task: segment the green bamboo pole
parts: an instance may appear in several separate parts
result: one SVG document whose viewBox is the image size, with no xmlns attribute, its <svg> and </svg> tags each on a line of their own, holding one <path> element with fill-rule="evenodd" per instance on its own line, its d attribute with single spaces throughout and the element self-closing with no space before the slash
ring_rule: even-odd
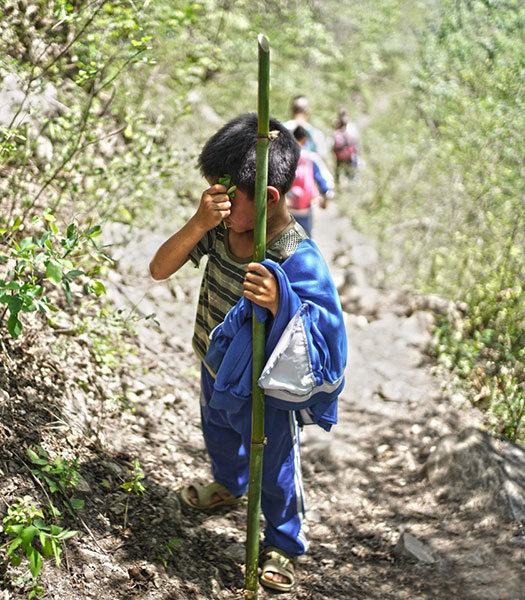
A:
<svg viewBox="0 0 525 600">
<path fill-rule="evenodd" d="M 264 393 L 257 383 L 264 365 L 265 351 L 265 324 L 260 322 L 253 316 L 252 426 L 252 438 L 251 442 L 248 499 L 248 513 L 246 555 L 246 571 L 245 596 L 250 600 L 257 599 L 258 571 L 259 527 L 263 453 L 265 441 L 264 430 Z M 258 129 L 256 153 L 254 244 L 253 262 L 261 262 L 265 259 L 266 247 L 266 225 L 269 130 L 269 43 L 264 35 L 258 34 Z"/>
</svg>

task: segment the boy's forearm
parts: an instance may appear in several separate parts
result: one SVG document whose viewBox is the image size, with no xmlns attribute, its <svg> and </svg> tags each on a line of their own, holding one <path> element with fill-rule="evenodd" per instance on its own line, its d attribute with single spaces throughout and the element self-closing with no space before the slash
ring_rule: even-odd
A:
<svg viewBox="0 0 525 600">
<path fill-rule="evenodd" d="M 149 269 L 152 277 L 156 280 L 163 280 L 168 278 L 185 264 L 189 258 L 190 252 L 208 230 L 203 224 L 195 215 L 176 233 L 161 245 L 150 262 Z"/>
</svg>

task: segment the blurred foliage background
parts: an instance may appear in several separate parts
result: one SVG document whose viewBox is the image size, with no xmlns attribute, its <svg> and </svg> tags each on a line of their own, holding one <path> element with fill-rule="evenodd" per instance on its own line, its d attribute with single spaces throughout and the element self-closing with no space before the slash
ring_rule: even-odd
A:
<svg viewBox="0 0 525 600">
<path fill-rule="evenodd" d="M 470 399 L 486 411 L 489 428 L 515 439 L 523 439 L 525 331 L 524 256 L 525 220 L 522 140 L 524 136 L 523 84 L 525 55 L 522 32 L 525 10 L 519 0 L 355 0 L 343 3 L 332 0 L 170 0 L 0 0 L 0 337 L 36 337 L 40 327 L 54 324 L 60 312 L 80 311 L 96 297 L 104 297 L 104 276 L 112 261 L 103 245 L 105 224 L 115 222 L 142 229 L 161 222 L 176 230 L 195 207 L 203 184 L 194 160 L 204 140 L 230 116 L 256 108 L 256 33 L 265 32 L 272 45 L 272 114 L 288 119 L 290 98 L 300 92 L 310 99 L 313 123 L 329 134 L 337 109 L 345 105 L 362 130 L 364 164 L 357 178 L 338 200 L 357 228 L 373 236 L 385 260 L 382 281 L 421 293 L 431 293 L 461 303 L 462 319 L 441 316 L 435 331 L 436 358 L 465 384 Z"/>
</svg>

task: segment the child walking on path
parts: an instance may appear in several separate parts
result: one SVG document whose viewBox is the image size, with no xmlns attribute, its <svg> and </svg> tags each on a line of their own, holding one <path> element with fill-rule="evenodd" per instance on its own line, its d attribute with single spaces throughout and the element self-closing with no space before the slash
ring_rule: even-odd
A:
<svg viewBox="0 0 525 600">
<path fill-rule="evenodd" d="M 313 219 L 313 202 L 320 194 L 321 198 L 321 208 L 326 208 L 327 200 L 334 196 L 334 182 L 324 162 L 317 153 L 305 149 L 306 131 L 302 126 L 297 126 L 293 131 L 293 135 L 300 147 L 300 156 L 294 181 L 290 190 L 287 195 L 287 201 L 289 212 L 305 230 L 310 237 L 312 235 Z"/>
<path fill-rule="evenodd" d="M 199 159 L 200 168 L 209 184 L 193 217 L 158 249 L 150 264 L 151 275 L 158 280 L 166 279 L 190 259 L 197 266 L 204 255 L 208 256 L 199 298 L 193 341 L 194 348 L 201 361 L 201 414 L 203 434 L 210 459 L 214 481 L 206 484 L 191 482 L 181 492 L 181 499 L 194 509 L 207 510 L 240 502 L 248 486 L 251 427 L 251 356 L 252 308 L 258 320 L 266 322 L 266 364 L 258 383 L 265 390 L 265 432 L 267 443 L 264 450 L 261 507 L 266 520 L 261 581 L 262 585 L 283 591 L 290 590 L 295 581 L 294 558 L 304 553 L 308 544 L 303 530 L 304 502 L 300 464 L 299 427 L 313 422 L 328 430 L 335 423 L 337 398 L 343 387 L 346 358 L 346 338 L 339 299 L 327 267 L 318 249 L 288 212 L 285 196 L 293 182 L 300 149 L 292 136 L 280 122 L 270 119 L 270 130 L 280 132 L 270 144 L 268 162 L 266 261 L 262 263 L 251 263 L 253 252 L 255 166 L 257 130 L 257 115 L 240 115 L 222 127 L 205 145 Z M 225 175 L 230 175 L 235 192 L 218 182 Z"/>
</svg>

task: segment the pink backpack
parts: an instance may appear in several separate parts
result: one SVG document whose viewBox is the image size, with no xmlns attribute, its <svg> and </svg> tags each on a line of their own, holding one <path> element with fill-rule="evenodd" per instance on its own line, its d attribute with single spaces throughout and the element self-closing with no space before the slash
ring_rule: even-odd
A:
<svg viewBox="0 0 525 600">
<path fill-rule="evenodd" d="M 318 195 L 318 192 L 314 177 L 314 170 L 312 161 L 301 154 L 298 163 L 294 181 L 292 187 L 287 196 L 289 209 L 301 210 L 309 208 L 313 199 Z"/>
<path fill-rule="evenodd" d="M 345 129 L 340 128 L 334 132 L 333 151 L 338 163 L 349 163 L 353 166 L 357 166 L 357 149 L 355 145 L 348 134 Z"/>
</svg>

